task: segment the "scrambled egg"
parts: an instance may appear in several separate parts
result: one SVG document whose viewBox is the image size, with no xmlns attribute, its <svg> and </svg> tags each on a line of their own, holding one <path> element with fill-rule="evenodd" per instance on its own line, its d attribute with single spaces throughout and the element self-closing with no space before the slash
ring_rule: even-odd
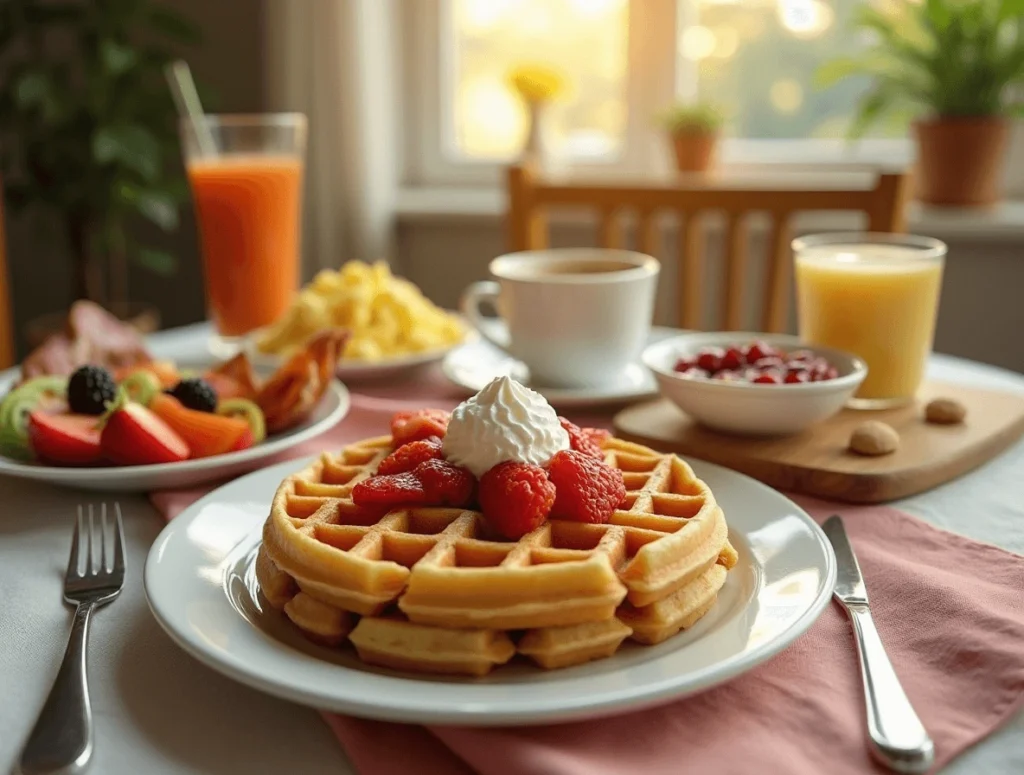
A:
<svg viewBox="0 0 1024 775">
<path fill-rule="evenodd" d="M 463 324 L 458 317 L 439 308 L 423 295 L 419 288 L 407 280 L 393 276 L 387 264 L 379 262 L 372 265 L 358 261 L 348 261 L 338 271 L 322 270 L 300 293 L 290 309 L 282 319 L 265 329 L 258 335 L 257 348 L 264 353 L 286 355 L 299 348 L 314 334 L 328 327 L 344 327 L 351 332 L 343 353 L 345 359 L 374 361 L 449 347 L 462 341 L 465 335 Z"/>
</svg>

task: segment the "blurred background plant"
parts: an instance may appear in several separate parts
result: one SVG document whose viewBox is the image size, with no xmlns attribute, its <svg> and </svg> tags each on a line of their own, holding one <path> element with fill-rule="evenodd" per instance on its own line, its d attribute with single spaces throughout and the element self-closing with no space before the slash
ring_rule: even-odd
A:
<svg viewBox="0 0 1024 775">
<path fill-rule="evenodd" d="M 859 102 L 855 119 L 850 126 L 850 136 L 859 136 L 876 121 L 895 110 L 919 118 L 976 117 L 1023 115 L 1021 94 L 1013 88 L 1024 84 L 1024 0 L 924 0 L 920 2 L 891 2 L 880 8 L 864 3 L 852 17 L 855 31 L 866 34 L 872 42 L 861 54 L 836 58 L 822 65 L 816 73 L 816 85 L 827 88 L 852 76 L 868 76 L 873 84 Z"/>
<path fill-rule="evenodd" d="M 667 108 L 657 116 L 657 122 L 671 134 L 682 133 L 714 133 L 720 131 L 727 119 L 726 111 L 722 106 L 715 103 L 703 101 L 688 103 L 678 103 Z"/>
<path fill-rule="evenodd" d="M 152 0 L 89 0 L 85 2 L 49 2 L 42 0 L 1 0 L 0 11 L 0 101 L 0 166 L 8 206 L 14 212 L 25 209 L 56 214 L 74 264 L 74 297 L 91 299 L 115 308 L 127 304 L 127 261 L 133 261 L 165 275 L 175 272 L 176 258 L 135 235 L 146 232 L 138 225 L 145 221 L 168 233 L 178 229 L 180 204 L 188 197 L 179 150 L 175 109 L 164 79 L 164 65 L 179 55 L 180 47 L 199 43 L 198 29 L 180 14 Z"/>
</svg>

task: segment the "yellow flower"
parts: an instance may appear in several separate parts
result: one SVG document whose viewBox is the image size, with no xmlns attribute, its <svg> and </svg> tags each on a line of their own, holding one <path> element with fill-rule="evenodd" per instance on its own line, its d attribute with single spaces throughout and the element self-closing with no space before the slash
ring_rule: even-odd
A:
<svg viewBox="0 0 1024 775">
<path fill-rule="evenodd" d="M 507 80 L 510 87 L 523 99 L 528 102 L 544 102 L 558 97 L 566 89 L 566 80 L 561 72 L 550 66 L 537 63 L 530 63 L 516 66 L 509 72 Z"/>
</svg>

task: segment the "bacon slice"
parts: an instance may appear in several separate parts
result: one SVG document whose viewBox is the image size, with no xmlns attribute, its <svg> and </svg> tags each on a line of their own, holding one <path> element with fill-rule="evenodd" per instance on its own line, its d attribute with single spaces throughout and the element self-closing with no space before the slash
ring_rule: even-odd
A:
<svg viewBox="0 0 1024 775">
<path fill-rule="evenodd" d="M 26 358 L 22 365 L 22 380 L 44 375 L 69 375 L 80 366 L 91 363 L 104 366 L 113 370 L 149 363 L 153 360 L 145 347 L 142 335 L 95 303 L 85 300 L 74 302 L 69 312 L 65 331 L 52 335 Z"/>
</svg>

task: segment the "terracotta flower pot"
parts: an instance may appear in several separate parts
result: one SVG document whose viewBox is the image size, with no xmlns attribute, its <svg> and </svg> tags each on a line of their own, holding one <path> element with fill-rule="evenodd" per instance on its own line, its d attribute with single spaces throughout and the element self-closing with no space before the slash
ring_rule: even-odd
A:
<svg viewBox="0 0 1024 775">
<path fill-rule="evenodd" d="M 981 117 L 977 118 L 943 118 L 915 122 L 914 128 L 918 146 L 918 161 L 916 173 L 915 188 L 917 198 L 926 204 L 969 206 L 984 206 L 997 202 L 1001 195 L 1003 161 L 1008 141 L 1009 123 L 1002 117 Z"/>
<path fill-rule="evenodd" d="M 712 166 L 716 153 L 718 141 L 718 132 L 688 131 L 686 132 L 676 132 L 671 135 L 672 139 L 677 168 L 681 172 L 705 172 Z"/>
</svg>

